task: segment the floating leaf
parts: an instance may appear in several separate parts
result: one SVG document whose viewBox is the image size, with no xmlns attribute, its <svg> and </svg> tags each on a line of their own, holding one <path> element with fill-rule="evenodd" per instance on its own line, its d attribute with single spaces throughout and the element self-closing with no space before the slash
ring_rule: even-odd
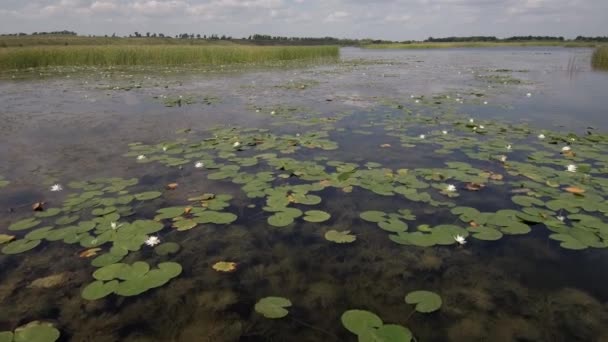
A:
<svg viewBox="0 0 608 342">
<path fill-rule="evenodd" d="M 365 211 L 360 214 L 360 217 L 364 220 L 370 222 L 378 223 L 384 221 L 385 219 L 386 213 L 379 211 Z"/>
<path fill-rule="evenodd" d="M 472 230 L 472 237 L 481 240 L 493 241 L 498 240 L 504 235 L 498 230 L 493 228 L 485 227 L 479 227 Z"/>
<path fill-rule="evenodd" d="M 54 342 L 58 340 L 60 336 L 60 332 L 50 324 L 46 324 L 38 322 L 32 322 L 24 326 L 15 329 L 14 336 L 14 342 Z"/>
<path fill-rule="evenodd" d="M 293 223 L 294 219 L 293 216 L 284 212 L 278 212 L 273 215 L 269 217 L 268 218 L 268 223 L 273 226 L 278 227 L 283 227 L 287 226 L 292 223 Z"/>
<path fill-rule="evenodd" d="M 221 272 L 226 272 L 226 273 L 235 271 L 237 266 L 238 265 L 234 262 L 221 261 L 216 263 L 211 267 L 216 271 Z"/>
<path fill-rule="evenodd" d="M 103 250 L 100 248 L 90 248 L 79 253 L 79 257 L 82 258 L 89 258 L 97 255 L 99 251 Z"/>
<path fill-rule="evenodd" d="M 351 332 L 357 335 L 361 335 L 367 332 L 373 328 L 378 328 L 383 325 L 382 320 L 375 314 L 371 312 L 363 310 L 348 310 L 341 315 L 341 320 L 344 327 Z"/>
<path fill-rule="evenodd" d="M 141 201 L 143 201 L 155 199 L 161 196 L 163 194 L 160 192 L 155 191 L 151 191 L 149 192 L 145 192 L 134 195 L 135 199 Z"/>
<path fill-rule="evenodd" d="M 256 303 L 254 307 L 255 311 L 261 314 L 266 318 L 275 319 L 281 318 L 287 316 L 289 312 L 285 308 L 289 307 L 292 305 L 291 301 L 285 298 L 279 297 L 266 297 L 261 299 Z"/>
<path fill-rule="evenodd" d="M 355 241 L 357 236 L 350 234 L 350 230 L 344 231 L 330 230 L 325 233 L 325 239 L 333 242 L 342 244 L 343 243 L 351 243 Z"/>
<path fill-rule="evenodd" d="M 168 184 L 167 184 L 166 188 L 169 190 L 173 190 L 177 189 L 177 188 L 179 184 L 177 183 L 170 183 Z"/>
<path fill-rule="evenodd" d="M 11 242 L 7 245 L 3 247 L 2 252 L 5 254 L 17 254 L 25 252 L 33 249 L 38 246 L 42 242 L 39 240 L 30 240 L 22 239 Z"/>
<path fill-rule="evenodd" d="M 438 310 L 442 306 L 442 302 L 441 297 L 437 294 L 433 292 L 429 291 L 419 290 L 421 291 L 414 291 L 407 294 L 404 301 L 408 304 L 416 304 L 415 310 L 422 313 L 429 313 Z"/>
<path fill-rule="evenodd" d="M 387 324 L 382 326 L 377 329 L 372 330 L 372 341 L 383 342 L 410 342 L 413 337 L 412 333 L 409 329 L 399 325 L 391 324 Z"/>
<path fill-rule="evenodd" d="M 188 219 L 184 219 L 186 220 L 181 220 L 174 223 L 173 222 L 173 227 L 177 229 L 179 231 L 184 231 L 189 230 L 197 226 L 197 222 L 193 221 L 195 220 Z"/>
<path fill-rule="evenodd" d="M 34 218 L 28 218 L 14 223 L 9 226 L 8 229 L 12 231 L 17 231 L 29 229 L 34 227 L 41 223 L 41 221 Z"/>
<path fill-rule="evenodd" d="M 155 251 L 157 255 L 163 256 L 176 253 L 180 250 L 180 246 L 178 243 L 172 242 L 167 242 L 159 245 L 154 248 Z"/>
<path fill-rule="evenodd" d="M 581 194 L 585 193 L 585 190 L 581 188 L 573 186 L 569 187 L 564 188 L 565 191 L 570 193 L 577 194 Z"/>
<path fill-rule="evenodd" d="M 35 216 L 39 218 L 43 218 L 56 216 L 62 212 L 62 210 L 58 208 L 50 208 L 43 211 L 35 213 Z"/>
<path fill-rule="evenodd" d="M 219 212 L 211 210 L 206 210 L 201 213 L 196 215 L 197 217 L 193 220 L 198 223 L 207 224 L 207 223 L 222 224 L 228 224 L 236 221 L 238 217 L 234 214 L 225 212 Z"/>
<path fill-rule="evenodd" d="M 107 282 L 99 281 L 100 280 L 92 282 L 84 288 L 82 293 L 82 297 L 87 300 L 97 300 L 105 297 L 109 295 L 114 292 L 119 282 L 115 280 Z"/>
<path fill-rule="evenodd" d="M 33 204 L 32 205 L 32 210 L 35 211 L 44 211 L 45 207 L 44 209 L 45 202 L 37 202 Z"/>
<path fill-rule="evenodd" d="M 323 211 L 317 210 L 310 210 L 303 213 L 305 214 L 303 218 L 306 221 L 316 223 L 327 221 L 332 216 L 328 213 Z"/>
<path fill-rule="evenodd" d="M 15 236 L 11 235 L 4 234 L 0 234 L 0 244 L 3 244 L 11 241 L 14 240 Z"/>
</svg>

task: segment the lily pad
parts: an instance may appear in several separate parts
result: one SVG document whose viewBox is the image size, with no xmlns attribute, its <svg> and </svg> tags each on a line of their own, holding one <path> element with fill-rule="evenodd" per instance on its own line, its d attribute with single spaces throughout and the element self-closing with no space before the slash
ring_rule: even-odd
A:
<svg viewBox="0 0 608 342">
<path fill-rule="evenodd" d="M 206 210 L 201 213 L 196 215 L 197 217 L 193 220 L 198 223 L 207 224 L 207 223 L 220 224 L 228 224 L 233 222 L 237 220 L 238 216 L 232 213 L 212 211 L 213 210 Z"/>
<path fill-rule="evenodd" d="M 226 273 L 235 271 L 237 266 L 238 265 L 234 262 L 221 261 L 216 263 L 211 267 L 216 271 L 221 272 L 222 272 Z"/>
<path fill-rule="evenodd" d="M 341 315 L 341 320 L 344 327 L 351 332 L 357 335 L 363 334 L 373 328 L 378 328 L 383 325 L 383 321 L 375 314 L 371 312 L 363 310 L 348 310 Z"/>
<path fill-rule="evenodd" d="M 293 305 L 290 300 L 285 298 L 279 297 L 266 297 L 261 299 L 256 303 L 254 307 L 255 311 L 261 314 L 266 318 L 275 319 L 282 318 L 288 315 L 289 311 L 285 309 Z"/>
<path fill-rule="evenodd" d="M 317 210 L 309 210 L 304 213 L 304 215 L 303 219 L 306 221 L 316 223 L 327 221 L 332 216 L 328 213 L 323 211 Z"/>
<path fill-rule="evenodd" d="M 58 340 L 60 336 L 60 332 L 55 328 L 49 324 L 39 324 L 41 323 L 31 324 L 31 323 L 27 325 L 16 329 L 14 333 L 14 342 L 54 342 Z"/>
<path fill-rule="evenodd" d="M 172 242 L 167 242 L 159 245 L 154 248 L 156 254 L 163 256 L 176 253 L 180 250 L 180 246 L 178 243 Z"/>
<path fill-rule="evenodd" d="M 34 227 L 41 223 L 41 221 L 34 218 L 30 218 L 22 220 L 21 220 L 14 223 L 9 226 L 8 229 L 12 231 L 19 231 L 29 229 Z"/>
<path fill-rule="evenodd" d="M 412 332 L 407 328 L 400 325 L 392 324 L 387 324 L 382 326 L 377 329 L 372 330 L 373 337 L 372 341 L 383 342 L 409 342 L 412 340 L 413 336 Z"/>
<path fill-rule="evenodd" d="M 4 234 L 0 234 L 0 244 L 8 243 L 9 242 L 13 240 L 14 240 L 15 236 L 11 235 Z"/>
<path fill-rule="evenodd" d="M 145 201 L 155 199 L 161 196 L 162 194 L 161 192 L 155 191 L 148 191 L 150 192 L 145 192 L 137 194 L 134 195 L 135 199 L 141 201 Z"/>
<path fill-rule="evenodd" d="M 433 292 L 429 291 L 419 290 L 421 291 L 414 291 L 407 294 L 405 298 L 405 302 L 409 304 L 416 304 L 415 310 L 422 313 L 428 313 L 433 312 L 437 310 L 442 306 L 442 302 L 441 297 L 437 294 Z"/>
<path fill-rule="evenodd" d="M 341 244 L 346 243 L 351 243 L 355 241 L 357 236 L 350 234 L 350 230 L 344 231 L 330 230 L 325 233 L 325 238 L 326 240 Z"/>
<path fill-rule="evenodd" d="M 289 213 L 282 212 L 278 212 L 273 215 L 269 217 L 268 218 L 268 223 L 273 226 L 278 227 L 284 227 L 294 222 L 294 220 L 293 216 L 288 214 Z"/>
<path fill-rule="evenodd" d="M 175 228 L 179 231 L 184 231 L 189 230 L 197 226 L 197 222 L 193 221 L 195 220 L 188 219 L 184 219 L 186 220 L 181 220 L 174 223 L 173 226 Z"/>
<path fill-rule="evenodd" d="M 35 248 L 41 243 L 41 240 L 32 240 L 23 239 L 14 241 L 3 247 L 2 252 L 5 254 L 17 254 L 25 252 Z"/>
<path fill-rule="evenodd" d="M 118 285 L 118 281 L 116 280 L 111 281 L 107 282 L 100 281 L 98 280 L 86 286 L 83 290 L 81 295 L 84 299 L 89 300 L 97 300 L 105 297 L 113 293 Z"/>
</svg>

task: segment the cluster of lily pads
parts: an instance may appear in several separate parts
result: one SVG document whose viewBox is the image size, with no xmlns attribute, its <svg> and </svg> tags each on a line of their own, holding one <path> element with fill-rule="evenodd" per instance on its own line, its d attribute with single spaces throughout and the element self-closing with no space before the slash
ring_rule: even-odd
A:
<svg viewBox="0 0 608 342">
<path fill-rule="evenodd" d="M 322 195 L 313 194 L 332 187 L 347 193 L 358 187 L 382 196 L 396 196 L 438 208 L 448 208 L 463 221 L 463 225 L 443 224 L 432 227 L 421 223 L 412 230 L 404 221 L 416 219 L 411 212 L 401 218 L 398 214 L 364 213 L 363 218 L 392 233 L 389 238 L 396 243 L 421 246 L 456 244 L 454 236 L 471 237 L 482 240 L 498 240 L 504 235 L 517 235 L 529 233 L 533 225 L 542 223 L 555 232 L 550 238 L 560 241 L 562 247 L 574 249 L 606 247 L 605 236 L 606 223 L 599 217 L 590 214 L 608 214 L 604 193 L 608 193 L 608 181 L 601 176 L 608 168 L 608 158 L 601 152 L 608 143 L 606 135 L 592 134 L 581 136 L 544 130 L 536 132 L 526 125 L 515 125 L 486 120 L 474 120 L 447 113 L 439 117 L 408 114 L 403 117 L 384 115 L 364 125 L 369 128 L 382 127 L 388 136 L 399 137 L 404 148 L 435 149 L 435 153 L 448 156 L 460 152 L 486 166 L 480 168 L 460 160 L 446 161 L 445 167 L 390 170 L 377 162 L 356 163 L 331 160 L 323 156 L 305 160 L 280 156 L 305 149 L 335 150 L 339 146 L 330 140 L 330 131 L 293 135 L 275 135 L 265 130 L 229 128 L 214 130 L 214 136 L 198 142 L 185 139 L 153 145 L 133 144 L 127 156 L 138 157 L 138 162 L 159 162 L 169 166 L 199 165 L 210 180 L 228 180 L 240 185 L 249 198 L 266 198 L 263 210 L 269 213 L 268 224 L 277 227 L 288 226 L 301 217 L 306 221 L 319 223 L 329 220 L 331 214 L 318 209 L 302 210 L 302 206 L 316 206 L 322 202 Z M 489 191 L 512 193 L 514 206 L 493 212 L 477 213 L 475 208 L 466 206 L 455 200 L 464 192 L 473 192 L 480 196 Z M 523 197 L 537 199 L 522 201 Z M 335 232 L 329 236 L 336 240 Z"/>
<path fill-rule="evenodd" d="M 167 227 L 162 221 L 169 218 L 173 220 L 173 228 L 180 231 L 194 228 L 197 224 L 225 224 L 233 222 L 238 217 L 232 213 L 220 211 L 229 206 L 230 195 L 205 194 L 189 200 L 199 202 L 190 206 L 161 208 L 153 220 L 139 219 L 129 219 L 136 216 L 136 209 L 146 201 L 156 200 L 163 195 L 158 191 L 132 192 L 131 188 L 138 184 L 138 179 L 110 178 L 68 183 L 69 188 L 82 191 L 72 193 L 67 196 L 62 207 L 45 208 L 40 203 L 32 217 L 19 220 L 9 225 L 8 230 L 18 233 L 28 231 L 15 241 L 16 235 L 0 234 L 0 244 L 4 244 L 2 250 L 3 254 L 19 254 L 35 248 L 45 241 L 51 242 L 58 241 L 79 246 L 85 249 L 79 253 L 80 257 L 92 258 L 91 265 L 102 268 L 93 274 L 97 281 L 84 288 L 83 295 L 85 299 L 99 299 L 112 292 L 124 296 L 138 294 L 152 288 L 163 285 L 181 272 L 181 266 L 175 263 L 167 262 L 159 264 L 157 269 L 150 271 L 148 265 L 143 262 L 127 265 L 119 263 L 129 254 L 140 250 L 144 245 L 155 246 L 155 252 L 159 255 L 164 256 L 177 253 L 181 247 L 173 241 L 160 244 L 160 239 L 154 235 Z M 116 279 L 106 279 L 109 271 L 115 272 Z"/>
<path fill-rule="evenodd" d="M 58 340 L 60 336 L 60 333 L 52 324 L 38 321 L 34 321 L 17 328 L 13 331 L 0 331 L 0 342 L 54 342 Z"/>
<path fill-rule="evenodd" d="M 344 327 L 349 331 L 358 336 L 358 341 L 401 342 L 410 342 L 413 338 L 412 332 L 407 328 L 401 325 L 395 324 L 384 324 L 381 318 L 374 313 L 366 310 L 354 309 L 343 313 L 341 317 L 341 321 Z M 282 297 L 271 296 L 262 298 L 255 304 L 254 310 L 265 318 L 274 319 L 278 319 L 286 317 L 289 313 L 288 308 L 292 307 L 292 303 L 289 299 Z M 431 313 L 440 309 L 442 305 L 442 300 L 440 296 L 434 292 L 423 290 L 419 290 L 408 293 L 405 297 L 405 303 L 415 305 L 415 311 L 422 313 Z"/>
</svg>

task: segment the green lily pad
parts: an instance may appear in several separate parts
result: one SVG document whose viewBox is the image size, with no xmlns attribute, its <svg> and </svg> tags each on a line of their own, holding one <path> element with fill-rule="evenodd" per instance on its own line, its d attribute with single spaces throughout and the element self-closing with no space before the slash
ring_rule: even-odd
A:
<svg viewBox="0 0 608 342">
<path fill-rule="evenodd" d="M 545 204 L 544 202 L 536 198 L 531 197 L 527 196 L 513 196 L 512 199 L 513 202 L 519 205 L 527 207 L 535 205 L 540 206 L 544 206 Z"/>
<path fill-rule="evenodd" d="M 531 229 L 527 224 L 520 222 L 509 222 L 507 227 L 500 227 L 500 231 L 505 234 L 514 235 L 521 235 L 529 233 Z"/>
<path fill-rule="evenodd" d="M 184 214 L 186 208 L 184 207 L 169 207 L 167 208 L 158 209 L 157 214 L 155 217 L 155 220 L 170 219 L 180 216 Z"/>
<path fill-rule="evenodd" d="M 574 250 L 581 250 L 586 249 L 589 247 L 587 245 L 568 234 L 552 234 L 548 237 L 550 238 L 561 242 L 560 245 L 562 248 Z"/>
<path fill-rule="evenodd" d="M 499 230 L 493 228 L 485 227 L 476 227 L 478 228 L 471 229 L 472 237 L 481 240 L 491 241 L 495 241 L 500 239 L 504 236 L 503 235 Z"/>
<path fill-rule="evenodd" d="M 4 332 L 0 332 L 0 342 L 13 342 L 13 333 L 10 331 L 2 331 Z M 0 182 L 0 186 L 1 188 L 1 184 Z"/>
<path fill-rule="evenodd" d="M 78 215 L 74 215 L 72 216 L 63 216 L 59 218 L 55 221 L 55 224 L 60 225 L 68 225 L 73 223 L 79 220 L 80 217 Z"/>
<path fill-rule="evenodd" d="M 34 218 L 27 218 L 29 219 L 24 219 L 16 222 L 12 224 L 8 227 L 9 230 L 14 231 L 19 231 L 29 229 L 34 227 L 41 223 L 41 221 Z"/>
<path fill-rule="evenodd" d="M 197 226 L 197 222 L 193 221 L 195 220 L 188 219 L 184 219 L 186 220 L 181 220 L 174 223 L 173 226 L 175 228 L 179 231 L 184 231 L 189 230 Z"/>
<path fill-rule="evenodd" d="M 278 212 L 273 215 L 269 217 L 268 218 L 268 224 L 269 224 L 276 227 L 284 227 L 289 225 L 294 222 L 294 220 L 293 216 L 288 214 L 289 213 L 282 212 Z"/>
<path fill-rule="evenodd" d="M 206 210 L 196 215 L 197 217 L 193 219 L 195 222 L 205 224 L 209 223 L 218 224 L 228 224 L 233 222 L 237 220 L 238 216 L 232 213 L 212 211 L 213 210 Z"/>
<path fill-rule="evenodd" d="M 288 315 L 289 312 L 285 308 L 292 306 L 291 300 L 285 298 L 279 297 L 266 297 L 261 299 L 256 303 L 254 307 L 255 311 L 261 314 L 266 318 L 275 319 L 282 318 Z"/>
<path fill-rule="evenodd" d="M 384 230 L 395 233 L 404 232 L 408 230 L 408 225 L 400 220 L 398 219 L 391 219 L 387 221 L 383 221 L 379 223 L 378 224 L 379 227 Z"/>
<path fill-rule="evenodd" d="M 341 315 L 341 320 L 344 327 L 351 332 L 357 335 L 361 335 L 367 332 L 371 329 L 380 327 L 383 325 L 383 321 L 375 314 L 371 312 L 363 310 L 348 310 Z"/>
<path fill-rule="evenodd" d="M 17 240 L 9 243 L 2 248 L 2 252 L 5 254 L 17 254 L 25 252 L 35 248 L 41 243 L 41 240 L 34 240 L 20 239 L 22 240 Z"/>
<path fill-rule="evenodd" d="M 413 336 L 412 332 L 407 328 L 400 325 L 391 324 L 387 324 L 382 326 L 377 329 L 372 329 L 371 333 L 373 337 L 370 341 L 385 342 L 409 342 L 412 340 Z"/>
<path fill-rule="evenodd" d="M 172 242 L 167 242 L 159 245 L 154 248 L 155 253 L 161 256 L 163 256 L 176 253 L 180 250 L 180 246 L 178 243 Z"/>
<path fill-rule="evenodd" d="M 35 213 L 35 216 L 39 218 L 43 218 L 52 217 L 57 215 L 62 212 L 62 209 L 58 208 L 49 208 L 45 210 L 40 212 Z"/>
<path fill-rule="evenodd" d="M 355 241 L 357 236 L 350 234 L 350 230 L 344 231 L 330 230 L 325 233 L 325 239 L 333 242 L 342 244 L 343 243 L 351 243 Z"/>
<path fill-rule="evenodd" d="M 15 236 L 11 235 L 4 234 L 0 234 L 0 244 L 3 244 L 11 241 L 14 240 Z"/>
<path fill-rule="evenodd" d="M 91 283 L 84 288 L 81 295 L 84 299 L 89 300 L 97 300 L 105 297 L 113 293 L 118 285 L 118 280 L 113 280 L 108 282 L 104 282 L 99 280 Z"/>
<path fill-rule="evenodd" d="M 137 194 L 134 195 L 135 199 L 141 201 L 145 201 L 155 199 L 161 196 L 162 194 L 161 192 L 155 191 L 148 191 L 150 192 L 145 192 Z"/>
<path fill-rule="evenodd" d="M 414 291 L 407 294 L 404 301 L 408 304 L 416 304 L 415 310 L 422 313 L 428 313 L 433 312 L 437 310 L 442 306 L 442 302 L 441 297 L 437 294 L 433 292 L 429 291 L 419 290 L 421 291 Z"/>
<path fill-rule="evenodd" d="M 108 206 L 110 207 L 101 208 L 97 208 L 93 210 L 92 210 L 91 214 L 97 216 L 103 216 L 111 213 L 116 211 L 117 209 L 117 208 L 113 206 Z"/>
<path fill-rule="evenodd" d="M 41 240 L 46 238 L 49 233 L 53 228 L 54 227 L 43 227 L 34 230 L 25 235 L 25 239 L 30 240 Z"/>
<path fill-rule="evenodd" d="M 316 223 L 327 221 L 332 216 L 328 213 L 323 211 L 317 210 L 309 210 L 304 213 L 304 215 L 303 219 L 306 221 Z"/>
<path fill-rule="evenodd" d="M 58 340 L 60 336 L 60 332 L 55 328 L 50 325 L 44 324 L 30 324 L 16 329 L 14 333 L 14 342 L 54 342 Z"/>
</svg>

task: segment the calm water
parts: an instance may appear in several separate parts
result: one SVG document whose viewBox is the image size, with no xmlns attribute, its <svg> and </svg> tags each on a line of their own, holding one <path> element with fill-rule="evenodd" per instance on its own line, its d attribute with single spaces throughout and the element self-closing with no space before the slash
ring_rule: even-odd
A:
<svg viewBox="0 0 608 342">
<path fill-rule="evenodd" d="M 339 317 L 348 309 L 363 309 L 376 313 L 385 322 L 408 326 L 418 341 L 608 341 L 607 277 L 608 255 L 604 249 L 568 250 L 560 248 L 542 225 L 533 226 L 530 234 L 489 241 L 470 239 L 467 245 L 423 247 L 399 245 L 388 239 L 388 233 L 359 218 L 361 211 L 410 209 L 417 217 L 408 224 L 413 231 L 417 225 L 460 224 L 450 212 L 398 196 L 388 198 L 355 186 L 352 192 L 330 187 L 316 193 L 323 203 L 301 210 L 318 209 L 331 213 L 331 219 L 318 224 L 299 220 L 283 229 L 268 225 L 264 198 L 251 199 L 232 181 L 207 179 L 214 170 L 195 170 L 190 163 L 178 169 L 155 163 L 137 163 L 133 156 L 125 157 L 131 143 L 159 144 L 185 137 L 178 130 L 192 129 L 186 138 L 193 143 L 214 136 L 216 125 L 267 130 L 276 135 L 326 131 L 338 150 L 304 148 L 281 156 L 303 161 L 326 160 L 363 164 L 371 161 L 392 169 L 440 168 L 445 161 L 466 161 L 483 170 L 496 168 L 458 153 L 442 156 L 426 145 L 413 150 L 403 147 L 397 120 L 405 115 L 430 118 L 458 114 L 478 120 L 495 120 L 558 132 L 605 133 L 608 129 L 608 74 L 589 69 L 591 50 L 554 48 L 464 49 L 417 51 L 342 49 L 342 63 L 277 69 L 202 73 L 165 70 L 90 71 L 3 79 L 0 84 L 0 174 L 12 183 L 0 190 L 0 234 L 25 235 L 27 231 L 9 232 L 8 225 L 31 215 L 31 203 L 43 201 L 49 207 L 59 207 L 74 189 L 67 188 L 67 183 L 106 177 L 139 178 L 133 192 L 163 190 L 161 199 L 134 208 L 134 215 L 122 219 L 153 218 L 157 209 L 188 204 L 187 198 L 210 192 L 234 196 L 227 211 L 239 216 L 229 225 L 202 225 L 182 233 L 167 226 L 157 234 L 162 240 L 180 243 L 178 254 L 159 258 L 149 246 L 128 255 L 124 262 L 179 262 L 184 272 L 164 286 L 133 297 L 110 296 L 89 302 L 79 294 L 93 280 L 91 260 L 78 257 L 81 245 L 44 241 L 34 249 L 17 255 L 0 255 L 0 332 L 34 320 L 51 321 L 61 332 L 60 341 L 354 341 L 358 338 L 343 327 Z M 497 187 L 479 192 L 462 191 L 454 203 L 489 211 L 515 207 L 508 191 Z M 444 304 L 439 311 L 428 314 L 416 313 L 403 299 L 408 292 L 423 289 L 440 293 Z M 287 317 L 267 320 L 253 310 L 256 302 L 266 296 L 288 297 L 292 303 Z M 333 244 L 322 237 L 327 229 L 350 230 L 358 237 L 354 244 Z M 237 271 L 219 274 L 210 267 L 219 260 L 237 261 Z M 166 107 L 162 96 L 181 96 L 197 101 L 189 105 Z M 60 281 L 45 288 L 31 286 L 36 279 L 59 274 Z M 413 136 L 430 133 L 431 128 L 413 125 L 409 131 Z M 273 186 L 300 183 L 293 176 L 286 180 L 277 179 Z M 64 192 L 49 192 L 50 184 L 64 184 Z M 175 191 L 163 191 L 166 184 L 174 182 L 181 184 Z M 247 172 L 268 171 L 268 165 L 261 163 Z M 241 152 L 242 157 L 280 150 Z M 321 127 L 312 120 L 323 120 Z M 114 89 L 136 85 L 133 89 Z"/>
</svg>

